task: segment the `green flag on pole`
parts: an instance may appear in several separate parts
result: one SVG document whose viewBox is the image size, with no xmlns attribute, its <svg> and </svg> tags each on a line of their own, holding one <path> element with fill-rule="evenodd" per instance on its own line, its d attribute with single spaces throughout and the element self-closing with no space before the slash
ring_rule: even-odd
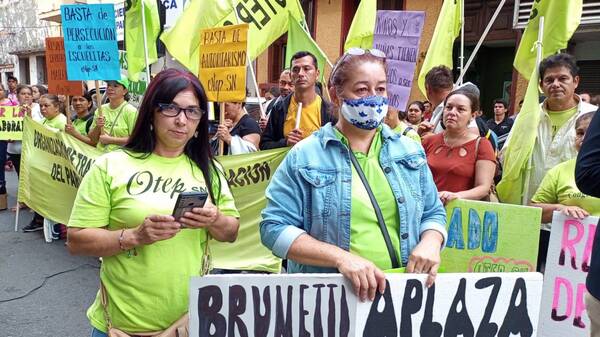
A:
<svg viewBox="0 0 600 337">
<path fill-rule="evenodd" d="M 160 32 L 160 23 L 158 10 L 156 1 L 152 0 L 132 0 L 131 5 L 127 10 L 125 14 L 125 41 L 128 69 L 128 77 L 131 81 L 135 82 L 139 81 L 139 73 L 144 71 L 146 65 L 145 54 L 146 48 L 148 55 L 148 64 L 152 64 L 158 60 L 156 45 L 156 41 Z M 146 28 L 147 47 L 144 44 L 144 33 L 143 24 Z M 144 11 L 145 23 L 142 22 L 142 10 Z"/>
<path fill-rule="evenodd" d="M 497 187 L 498 198 L 504 203 L 521 204 L 523 196 L 526 178 L 529 173 L 528 168 L 529 159 L 532 155 L 537 135 L 537 127 L 540 122 L 540 118 L 541 114 L 539 100 L 539 76 L 535 66 L 530 74 L 530 79 L 525 96 L 523 105 L 516 121 L 511 131 L 511 138 L 503 152 L 503 176 Z M 536 191 L 530 189 L 530 194 Z"/>
<path fill-rule="evenodd" d="M 286 48 L 285 65 L 286 68 L 290 66 L 291 59 L 294 54 L 299 51 L 307 51 L 313 54 L 317 59 L 318 66 L 320 73 L 320 77 L 319 81 L 323 80 L 325 65 L 327 61 L 327 57 L 307 31 L 290 15 L 289 22 L 287 46 Z"/>
<path fill-rule="evenodd" d="M 462 0 L 444 0 L 427 53 L 421 68 L 418 78 L 418 86 L 422 93 L 426 96 L 425 83 L 425 75 L 433 68 L 440 65 L 444 65 L 451 69 L 453 68 L 453 63 L 452 54 L 454 41 L 459 36 L 462 22 L 461 15 L 461 8 Z"/>
<path fill-rule="evenodd" d="M 344 51 L 346 51 L 350 48 L 355 47 L 366 49 L 369 49 L 373 47 L 373 37 L 376 20 L 377 2 L 376 0 L 361 0 L 361 1 L 355 14 L 345 42 L 344 47 Z"/>
<path fill-rule="evenodd" d="M 538 38 L 539 26 L 539 17 L 544 17 L 543 45 L 542 59 L 556 53 L 562 49 L 566 48 L 569 40 L 579 25 L 582 14 L 582 0 L 542 0 L 534 2 L 530 17 L 517 51 L 513 65 L 521 75 L 528 79 L 535 65 L 536 59 L 536 49 L 534 45 Z"/>
<path fill-rule="evenodd" d="M 264 17 L 248 17 L 249 12 L 240 9 L 251 8 L 242 0 L 193 0 L 184 10 L 174 27 L 163 33 L 160 37 L 170 54 L 194 74 L 199 74 L 199 60 L 200 30 L 206 28 L 212 28 L 229 24 L 237 24 L 238 20 L 234 11 L 234 4 L 240 18 L 240 23 L 249 22 L 248 41 L 248 55 L 253 61 L 278 38 L 288 30 L 288 12 L 298 21 L 304 20 L 304 14 L 298 0 L 280 1 L 272 2 L 270 10 L 265 7 Z"/>
</svg>

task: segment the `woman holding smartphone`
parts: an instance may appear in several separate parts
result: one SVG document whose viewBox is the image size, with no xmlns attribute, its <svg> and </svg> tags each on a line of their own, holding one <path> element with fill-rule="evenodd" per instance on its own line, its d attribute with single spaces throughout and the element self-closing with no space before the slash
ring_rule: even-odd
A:
<svg viewBox="0 0 600 337">
<path fill-rule="evenodd" d="M 137 334 L 162 331 L 168 328 L 185 327 L 185 316 L 188 306 L 188 289 L 190 277 L 198 275 L 203 263 L 204 251 L 209 237 L 222 241 L 235 241 L 239 225 L 238 214 L 233 198 L 221 169 L 211 155 L 208 140 L 207 98 L 196 76 L 173 68 L 160 72 L 151 83 L 144 97 L 132 135 L 124 147 L 99 157 L 80 185 L 69 223 L 67 246 L 72 254 L 99 256 L 103 257 L 100 279 L 103 286 L 87 314 L 93 329 L 92 336 L 106 336 L 110 328 Z M 179 194 L 184 192 L 206 192 L 209 198 L 203 208 L 194 208 L 176 220 L 172 215 Z"/>
</svg>

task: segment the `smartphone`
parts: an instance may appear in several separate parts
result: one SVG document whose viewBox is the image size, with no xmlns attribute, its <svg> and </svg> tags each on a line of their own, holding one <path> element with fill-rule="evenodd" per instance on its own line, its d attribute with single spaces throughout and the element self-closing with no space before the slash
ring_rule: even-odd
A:
<svg viewBox="0 0 600 337">
<path fill-rule="evenodd" d="M 185 212 L 191 212 L 193 208 L 203 207 L 205 204 L 208 197 L 208 193 L 204 192 L 184 192 L 179 194 L 172 214 L 177 221 L 183 216 Z"/>
</svg>

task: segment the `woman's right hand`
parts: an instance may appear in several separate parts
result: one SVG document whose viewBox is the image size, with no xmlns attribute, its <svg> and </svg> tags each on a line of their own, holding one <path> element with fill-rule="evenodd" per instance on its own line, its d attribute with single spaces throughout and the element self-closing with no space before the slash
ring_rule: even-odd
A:
<svg viewBox="0 0 600 337">
<path fill-rule="evenodd" d="M 70 135 L 75 136 L 76 133 L 78 133 L 72 124 L 73 123 L 68 123 L 65 125 L 64 132 Z"/>
<path fill-rule="evenodd" d="M 97 117 L 96 122 L 96 126 L 101 129 L 102 128 L 105 126 L 105 120 L 103 115 L 101 115 Z"/>
<path fill-rule="evenodd" d="M 582 220 L 583 219 L 590 215 L 587 211 L 577 206 L 563 206 L 560 210 L 562 213 L 568 216 Z"/>
<path fill-rule="evenodd" d="M 354 288 L 356 294 L 363 302 L 368 299 L 372 301 L 375 299 L 376 290 L 382 294 L 385 292 L 386 280 L 384 273 L 373 264 L 372 262 L 361 257 L 347 252 L 346 252 L 339 260 L 336 267 L 344 276 L 350 280 Z"/>
<path fill-rule="evenodd" d="M 180 223 L 176 221 L 174 217 L 170 215 L 150 215 L 144 219 L 144 222 L 135 230 L 136 240 L 139 245 L 148 245 L 158 241 L 166 240 L 172 238 L 180 231 L 182 227 Z"/>
</svg>

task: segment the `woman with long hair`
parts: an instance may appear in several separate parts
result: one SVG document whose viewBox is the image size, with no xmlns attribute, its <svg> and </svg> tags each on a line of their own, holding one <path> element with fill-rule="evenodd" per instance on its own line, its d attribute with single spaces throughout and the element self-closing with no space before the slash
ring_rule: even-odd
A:
<svg viewBox="0 0 600 337">
<path fill-rule="evenodd" d="M 70 104 L 75 113 L 75 115 L 70 123 L 65 126 L 65 132 L 85 143 L 92 146 L 95 146 L 95 144 L 88 135 L 91 129 L 94 115 L 91 112 L 93 105 L 93 101 L 90 93 L 86 91 L 81 95 L 71 96 L 71 100 Z"/>
<path fill-rule="evenodd" d="M 132 133 L 124 147 L 101 156 L 83 178 L 76 197 L 68 226 L 68 249 L 72 254 L 99 256 L 103 258 L 100 276 L 102 286 L 87 314 L 93 329 L 93 336 L 106 336 L 109 329 L 118 329 L 134 334 L 161 331 L 175 324 L 179 326 L 188 308 L 188 289 L 190 277 L 199 274 L 208 242 L 211 237 L 219 241 L 235 241 L 239 225 L 238 213 L 222 170 L 211 154 L 208 137 L 207 98 L 197 77 L 190 73 L 174 69 L 168 69 L 159 73 L 149 86 L 139 109 L 139 116 Z M 177 218 L 172 215 L 178 196 L 184 192 L 206 193 L 209 199 L 203 207 L 197 207 Z M 103 302 L 102 295 L 109 300 Z"/>
</svg>

